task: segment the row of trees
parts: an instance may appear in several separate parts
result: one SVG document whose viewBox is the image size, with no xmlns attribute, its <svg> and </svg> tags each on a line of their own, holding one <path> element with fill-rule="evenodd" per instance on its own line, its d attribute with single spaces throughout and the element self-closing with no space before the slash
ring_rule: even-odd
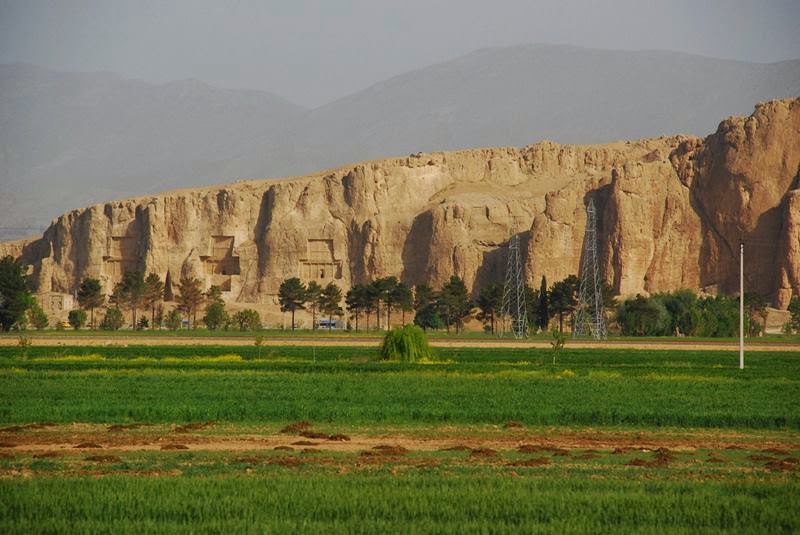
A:
<svg viewBox="0 0 800 535">
<path fill-rule="evenodd" d="M 459 332 L 476 305 L 479 310 L 476 318 L 483 322 L 487 331 L 496 333 L 502 313 L 503 285 L 496 283 L 486 286 L 473 304 L 464 282 L 454 275 L 439 291 L 423 283 L 412 289 L 394 277 L 385 277 L 366 284 L 355 285 L 344 295 L 344 301 L 357 330 L 363 317 L 369 330 L 371 317 L 375 314 L 377 327 L 391 326 L 392 313 L 401 312 L 401 323 L 406 324 L 406 313 L 414 312 L 414 323 L 426 329 L 454 328 Z M 213 286 L 204 293 L 200 279 L 182 276 L 173 293 L 170 273 L 163 283 L 156 273 L 125 272 L 109 299 L 111 305 L 100 324 L 101 328 L 118 329 L 125 323 L 123 311 L 130 311 L 132 327 L 140 328 L 164 324 L 169 328 L 180 328 L 184 314 L 195 328 L 199 309 L 205 304 L 205 314 L 201 320 L 211 329 L 224 328 L 254 329 L 260 327 L 260 318 L 254 310 L 245 310 L 228 316 L 219 287 Z M 604 284 L 603 294 L 606 316 L 625 335 L 649 335 L 734 336 L 738 328 L 738 301 L 727 296 L 699 296 L 689 289 L 627 299 L 617 306 L 610 288 Z M 48 318 L 33 296 L 24 267 L 11 257 L 0 258 L 0 330 L 7 331 L 15 326 L 43 328 L 48 325 Z M 565 322 L 572 323 L 578 307 L 579 279 L 572 275 L 549 286 L 543 276 L 539 289 L 525 288 L 527 320 L 533 330 L 544 329 L 557 317 L 560 332 L 564 330 Z M 292 328 L 296 327 L 295 310 L 308 309 L 316 329 L 318 313 L 326 315 L 330 325 L 334 316 L 342 316 L 342 291 L 334 282 L 322 287 L 314 281 L 304 284 L 299 278 L 289 278 L 280 285 L 279 296 L 281 309 L 292 313 Z M 81 310 L 70 311 L 69 321 L 78 329 L 86 323 L 88 310 L 91 327 L 95 327 L 95 309 L 106 305 L 107 298 L 98 279 L 85 278 L 76 294 Z M 766 302 L 757 294 L 745 294 L 748 331 L 752 336 L 762 331 L 766 313 Z M 789 307 L 793 319 L 785 329 L 800 332 L 800 298 L 794 297 Z M 162 301 L 177 301 L 177 308 L 165 316 Z"/>
<path fill-rule="evenodd" d="M 725 295 L 709 296 L 699 296 L 688 288 L 671 292 L 655 294 L 649 297 L 638 295 L 621 303 L 615 317 L 621 334 L 633 336 L 654 336 L 683 335 L 705 337 L 730 337 L 738 334 L 739 322 L 739 299 Z M 745 318 L 745 330 L 751 336 L 756 336 L 762 332 L 766 316 L 766 303 L 760 295 L 746 293 L 744 297 L 746 311 Z"/>
<path fill-rule="evenodd" d="M 332 327 L 333 316 L 340 316 L 344 313 L 340 304 L 342 300 L 342 290 L 332 281 L 323 288 L 315 281 L 311 281 L 306 285 L 297 276 L 283 281 L 279 289 L 279 301 L 282 312 L 291 312 L 291 329 L 294 330 L 296 325 L 295 314 L 297 310 L 309 310 L 312 315 L 312 325 L 315 330 L 317 326 L 317 313 L 328 315 L 328 329 Z"/>
<path fill-rule="evenodd" d="M 579 305 L 579 295 L 580 280 L 574 275 L 570 275 L 548 287 L 546 276 L 542 277 L 539 289 L 535 290 L 528 285 L 524 287 L 527 322 L 532 333 L 538 330 L 546 331 L 552 319 L 558 318 L 559 332 L 563 332 L 565 320 L 572 325 Z M 483 288 L 475 303 L 479 309 L 477 319 L 484 322 L 487 332 L 497 333 L 497 320 L 502 316 L 503 296 L 504 286 L 499 283 L 493 283 Z M 616 305 L 612 289 L 603 282 L 602 291 L 605 312 L 613 310 Z"/>
<path fill-rule="evenodd" d="M 454 329 L 459 333 L 476 305 L 479 309 L 478 319 L 486 324 L 488 332 L 496 333 L 497 321 L 502 315 L 503 286 L 499 283 L 491 284 L 483 289 L 477 300 L 473 303 L 466 285 L 460 277 L 454 276 L 438 290 L 426 284 L 418 285 L 413 289 L 392 275 L 364 284 L 356 284 L 346 293 L 345 303 L 355 329 L 359 330 L 361 318 L 365 319 L 366 329 L 370 329 L 370 318 L 375 315 L 377 328 L 391 327 L 392 312 L 401 313 L 401 324 L 406 325 L 406 313 L 414 311 L 414 323 L 425 329 Z M 545 329 L 552 317 L 558 317 L 561 331 L 566 317 L 573 316 L 579 302 L 577 297 L 579 282 L 576 276 L 570 276 L 548 288 L 546 278 L 542 279 L 540 290 L 525 287 L 528 322 L 532 327 Z M 279 290 L 279 299 L 282 311 L 292 313 L 292 329 L 296 326 L 295 315 L 296 310 L 309 310 L 316 328 L 316 314 L 322 313 L 332 317 L 343 313 L 341 306 L 341 292 L 334 282 L 323 288 L 313 281 L 305 285 L 298 277 L 283 280 Z M 613 306 L 613 300 L 610 288 L 605 287 L 606 302 Z"/>
</svg>

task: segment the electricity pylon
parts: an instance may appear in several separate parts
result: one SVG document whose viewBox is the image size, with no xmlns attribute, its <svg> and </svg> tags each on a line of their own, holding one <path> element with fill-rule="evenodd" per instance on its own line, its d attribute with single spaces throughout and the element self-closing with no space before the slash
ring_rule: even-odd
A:
<svg viewBox="0 0 800 535">
<path fill-rule="evenodd" d="M 526 337 L 528 328 L 525 298 L 525 286 L 521 262 L 519 237 L 516 233 L 510 238 L 508 249 L 506 274 L 502 302 L 502 315 L 511 319 L 511 332 L 515 338 L 520 339 Z"/>
<path fill-rule="evenodd" d="M 603 311 L 602 286 L 598 265 L 597 254 L 597 242 L 596 213 L 593 200 L 590 199 L 586 210 L 587 216 L 582 263 L 580 273 L 580 284 L 578 309 L 573 333 L 573 337 L 591 334 L 595 340 L 606 339 L 607 331 Z"/>
</svg>

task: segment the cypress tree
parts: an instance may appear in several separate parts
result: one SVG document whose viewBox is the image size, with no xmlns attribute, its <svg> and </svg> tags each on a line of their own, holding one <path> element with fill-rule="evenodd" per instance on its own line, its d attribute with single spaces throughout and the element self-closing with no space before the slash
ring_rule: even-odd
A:
<svg viewBox="0 0 800 535">
<path fill-rule="evenodd" d="M 544 275 L 541 281 L 539 296 L 538 317 L 539 326 L 542 331 L 546 331 L 549 321 L 549 298 L 546 279 Z"/>
</svg>

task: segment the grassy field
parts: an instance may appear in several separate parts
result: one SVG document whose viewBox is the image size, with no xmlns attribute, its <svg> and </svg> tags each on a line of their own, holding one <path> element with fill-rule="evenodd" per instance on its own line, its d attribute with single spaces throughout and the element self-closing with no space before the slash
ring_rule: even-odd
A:
<svg viewBox="0 0 800 535">
<path fill-rule="evenodd" d="M 389 457 L 358 466 L 359 454 L 294 453 L 226 454 L 131 454 L 107 462 L 88 461 L 86 455 L 45 460 L 21 459 L 14 462 L 17 469 L 26 469 L 36 477 L 0 480 L 0 532 L 15 533 L 80 531 L 95 532 L 111 529 L 116 533 L 169 532 L 188 530 L 211 532 L 293 532 L 590 533 L 614 531 L 667 533 L 741 531 L 757 533 L 791 533 L 799 528 L 800 486 L 796 477 L 768 472 L 753 474 L 745 452 L 737 451 L 673 453 L 670 466 L 651 468 L 636 467 L 633 460 L 652 457 L 648 454 L 574 453 L 568 456 L 505 454 L 477 461 L 465 452 L 440 452 Z"/>
<path fill-rule="evenodd" d="M 269 348 L 258 358 L 257 348 L 246 348 L 233 355 L 229 348 L 136 347 L 118 348 L 32 348 L 27 359 L 18 358 L 16 348 L 0 348 L 0 422 L 185 422 L 189 421 L 276 422 L 300 419 L 348 424 L 395 423 L 501 423 L 512 419 L 531 425 L 601 425 L 800 429 L 800 360 L 793 353 L 750 353 L 746 371 L 735 369 L 735 355 L 724 352 L 689 352 L 613 350 L 563 350 L 556 359 L 546 350 L 481 349 L 439 349 L 439 362 L 423 365 L 376 362 L 371 348 Z"/>
<path fill-rule="evenodd" d="M 380 363 L 371 347 L 238 347 L 35 347 L 23 359 L 17 347 L 0 347 L 0 455 L 0 531 L 12 533 L 53 532 L 255 531 L 266 532 L 600 532 L 797 532 L 800 528 L 800 355 L 788 352 L 750 352 L 746 370 L 737 370 L 737 354 L 727 351 L 565 349 L 556 356 L 549 349 L 439 348 L 436 362 L 421 364 Z M 278 434 L 283 425 L 305 419 L 325 433 L 346 433 L 352 441 L 310 440 Z M 106 426 L 135 422 L 145 427 L 116 432 Z M 189 433 L 176 431 L 189 422 L 210 422 Z M 385 453 L 378 441 L 403 446 Z M 185 451 L 161 451 L 177 441 Z M 523 451 L 523 442 L 541 445 Z"/>
</svg>

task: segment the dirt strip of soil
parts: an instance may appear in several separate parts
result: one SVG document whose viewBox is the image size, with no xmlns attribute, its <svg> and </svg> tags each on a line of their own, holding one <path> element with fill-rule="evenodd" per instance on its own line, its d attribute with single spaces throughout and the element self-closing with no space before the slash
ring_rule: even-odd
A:
<svg viewBox="0 0 800 535">
<path fill-rule="evenodd" d="M 702 449 L 732 449 L 761 450 L 774 449 L 800 451 L 800 437 L 789 435 L 785 441 L 773 440 L 738 440 L 735 435 L 680 437 L 616 434 L 612 433 L 545 435 L 523 433 L 491 438 L 470 436 L 466 433 L 462 436 L 449 436 L 445 438 L 423 438 L 405 435 L 384 435 L 379 437 L 360 435 L 348 436 L 349 440 L 325 439 L 304 442 L 303 447 L 334 452 L 354 452 L 391 447 L 410 451 L 465 450 L 512 450 L 521 446 L 556 451 L 563 449 L 626 450 L 655 451 L 663 447 L 674 451 Z M 249 435 L 201 435 L 166 433 L 159 434 L 90 432 L 76 433 L 66 430 L 43 433 L 1 433 L 2 451 L 25 452 L 58 451 L 65 453 L 72 452 L 109 450 L 120 451 L 175 450 L 220 451 L 249 451 L 283 449 L 301 449 L 296 445 L 300 436 L 291 434 Z"/>
</svg>

